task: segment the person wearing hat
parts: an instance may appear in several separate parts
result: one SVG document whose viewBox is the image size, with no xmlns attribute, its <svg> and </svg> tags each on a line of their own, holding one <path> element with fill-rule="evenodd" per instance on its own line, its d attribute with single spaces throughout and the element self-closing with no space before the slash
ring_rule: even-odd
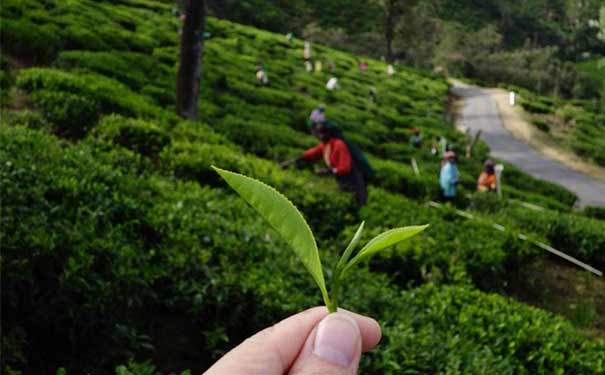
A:
<svg viewBox="0 0 605 375">
<path fill-rule="evenodd" d="M 312 133 L 318 138 L 321 143 L 317 146 L 307 150 L 298 157 L 281 163 L 281 167 L 285 168 L 294 163 L 324 161 L 326 167 L 315 173 L 321 175 L 333 175 L 336 179 L 341 190 L 354 193 L 356 202 L 360 206 L 366 205 L 367 199 L 367 193 L 365 177 L 362 169 L 363 165 L 358 165 L 350 147 L 337 128 L 326 122 L 312 124 Z"/>
<path fill-rule="evenodd" d="M 497 192 L 497 179 L 495 173 L 495 163 L 491 160 L 487 159 L 484 164 L 484 169 L 480 175 L 478 179 L 477 186 L 477 190 L 480 192 Z"/>
<path fill-rule="evenodd" d="M 309 125 L 311 125 L 315 123 L 323 123 L 326 121 L 325 110 L 325 106 L 324 104 L 320 104 L 317 108 L 313 109 L 309 117 Z"/>
<path fill-rule="evenodd" d="M 459 180 L 459 174 L 455 163 L 456 161 L 456 156 L 455 152 L 451 151 L 444 152 L 444 162 L 441 169 L 440 174 L 440 185 L 442 189 L 442 193 L 444 201 L 453 201 L 456 196 L 456 186 Z"/>
<path fill-rule="evenodd" d="M 269 82 L 267 74 L 265 70 L 264 64 L 261 62 L 259 62 L 256 67 L 256 74 L 257 82 L 261 85 L 268 85 Z"/>
</svg>

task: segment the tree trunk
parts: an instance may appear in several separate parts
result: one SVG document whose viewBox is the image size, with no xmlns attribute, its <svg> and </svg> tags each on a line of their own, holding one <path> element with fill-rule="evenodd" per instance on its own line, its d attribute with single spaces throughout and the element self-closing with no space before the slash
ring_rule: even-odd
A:
<svg viewBox="0 0 605 375">
<path fill-rule="evenodd" d="M 176 95 L 176 106 L 177 114 L 184 118 L 194 120 L 198 118 L 198 105 L 200 82 L 201 66 L 203 47 L 203 36 L 205 27 L 206 9 L 205 0 L 183 0 L 185 16 L 182 29 L 180 48 L 180 62 L 177 76 Z"/>
<path fill-rule="evenodd" d="M 385 37 L 387 54 L 386 58 L 389 63 L 392 63 L 394 59 L 393 48 L 394 31 L 395 25 L 395 5 L 393 0 L 387 0 L 385 6 Z"/>
</svg>

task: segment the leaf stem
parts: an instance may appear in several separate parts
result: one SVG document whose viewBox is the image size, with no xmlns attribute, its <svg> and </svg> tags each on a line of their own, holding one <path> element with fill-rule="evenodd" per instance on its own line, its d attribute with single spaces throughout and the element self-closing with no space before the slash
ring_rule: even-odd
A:
<svg viewBox="0 0 605 375">
<path fill-rule="evenodd" d="M 339 269 L 337 268 L 332 281 L 331 296 L 329 303 L 327 305 L 328 310 L 330 313 L 334 313 L 337 311 L 338 307 L 338 297 L 340 285 L 340 278 L 341 274 Z"/>
</svg>

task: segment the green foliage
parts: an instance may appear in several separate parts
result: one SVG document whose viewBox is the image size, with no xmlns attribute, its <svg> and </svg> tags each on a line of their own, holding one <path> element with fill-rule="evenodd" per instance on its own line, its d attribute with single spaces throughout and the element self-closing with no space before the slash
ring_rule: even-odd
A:
<svg viewBox="0 0 605 375">
<path fill-rule="evenodd" d="M 61 92 L 82 97 L 98 106 L 98 111 L 102 113 L 119 113 L 125 115 L 139 116 L 149 118 L 160 118 L 167 120 L 174 116 L 163 111 L 152 105 L 149 99 L 133 92 L 118 81 L 96 74 L 79 74 L 64 72 L 59 70 L 44 68 L 31 68 L 21 72 L 17 79 L 17 86 L 23 90 L 30 93 L 40 90 L 45 90 L 53 92 Z"/>
<path fill-rule="evenodd" d="M 35 109 L 39 111 L 47 122 L 49 122 L 57 133 L 67 137 L 82 137 L 97 119 L 99 108 L 95 102 L 85 97 L 79 95 L 61 91 L 39 90 L 32 94 L 30 98 Z"/>
<path fill-rule="evenodd" d="M 41 25 L 25 20 L 4 19 L 0 26 L 0 32 L 3 36 L 3 48 L 6 52 L 16 56 L 30 58 L 36 63 L 45 63 L 51 61 L 56 55 L 61 47 L 61 32 L 59 28 L 53 25 Z"/>
<path fill-rule="evenodd" d="M 552 142 L 565 149 L 576 154 L 586 160 L 601 166 L 605 165 L 605 143 L 600 135 L 605 122 L 602 102 L 594 94 L 592 100 L 571 100 L 556 99 L 535 94 L 523 89 L 512 88 L 520 92 L 520 102 L 524 109 L 532 114 L 532 121 L 540 130 L 557 134 L 550 138 Z"/>
<path fill-rule="evenodd" d="M 64 70 L 83 69 L 101 74 L 115 79 L 127 85 L 134 90 L 141 89 L 157 76 L 160 66 L 154 58 L 140 53 L 126 52 L 112 52 L 72 51 L 63 51 L 59 55 L 55 62 L 56 66 Z"/>
<path fill-rule="evenodd" d="M 127 118 L 117 115 L 110 115 L 102 119 L 95 129 L 95 134 L 99 134 L 97 138 L 110 142 L 112 144 L 124 147 L 145 156 L 157 156 L 163 148 L 170 144 L 170 137 L 167 131 L 156 124 L 151 122 L 131 118 Z"/>
<path fill-rule="evenodd" d="M 376 352 L 377 360 L 371 364 L 369 372 L 379 372 L 387 374 L 416 373 L 457 374 L 483 374 L 487 373 L 506 374 L 598 373 L 604 371 L 605 360 L 603 343 L 587 342 L 575 333 L 571 325 L 561 319 L 496 295 L 485 295 L 465 287 L 451 287 L 437 288 L 430 285 L 403 295 L 402 308 L 396 312 L 404 320 L 392 326 L 387 325 L 384 330 L 390 344 L 389 349 Z"/>
<path fill-rule="evenodd" d="M 163 375 L 156 370 L 155 366 L 148 362 L 142 363 L 137 363 L 131 360 L 126 366 L 122 365 L 116 367 L 115 371 L 115 375 Z M 187 370 L 180 373 L 179 375 L 191 375 L 190 371 Z M 174 375 L 174 373 L 170 373 L 170 375 Z"/>
<path fill-rule="evenodd" d="M 248 177 L 214 167 L 212 168 L 243 198 L 267 220 L 295 252 L 319 287 L 326 305 L 330 306 L 330 300 L 327 291 L 318 249 L 313 234 L 303 216 L 289 200 L 274 189 L 267 185 Z"/>
<path fill-rule="evenodd" d="M 429 225 L 425 225 L 423 226 L 414 226 L 392 229 L 381 234 L 375 237 L 366 244 L 346 265 L 343 269 L 343 274 L 356 264 L 368 259 L 380 251 L 408 239 L 425 230 Z"/>
<path fill-rule="evenodd" d="M 586 216 L 601 220 L 605 220 L 605 208 L 594 206 L 586 206 L 583 211 Z"/>
</svg>

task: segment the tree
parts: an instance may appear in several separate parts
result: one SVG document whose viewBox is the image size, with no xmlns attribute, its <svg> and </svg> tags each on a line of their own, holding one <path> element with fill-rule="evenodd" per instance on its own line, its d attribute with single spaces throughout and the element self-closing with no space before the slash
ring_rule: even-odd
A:
<svg viewBox="0 0 605 375">
<path fill-rule="evenodd" d="M 397 27 L 397 34 L 394 49 L 401 50 L 401 52 L 394 52 L 397 56 L 402 57 L 407 64 L 411 64 L 418 68 L 431 68 L 434 61 L 435 54 L 441 34 L 441 22 L 436 17 L 438 3 L 435 1 L 422 1 L 405 14 L 401 18 Z"/>
<path fill-rule="evenodd" d="M 383 30 L 385 38 L 387 59 L 390 63 L 394 60 L 395 56 L 393 49 L 393 44 L 396 34 L 396 28 L 401 17 L 414 6 L 417 0 L 381 0 L 383 11 Z"/>
<path fill-rule="evenodd" d="M 183 23 L 180 47 L 180 62 L 177 76 L 176 93 L 176 110 L 178 115 L 184 118 L 194 120 L 198 118 L 198 104 L 203 46 L 206 12 L 206 5 L 205 0 L 182 0 L 182 4 L 184 12 L 182 17 Z"/>
</svg>

